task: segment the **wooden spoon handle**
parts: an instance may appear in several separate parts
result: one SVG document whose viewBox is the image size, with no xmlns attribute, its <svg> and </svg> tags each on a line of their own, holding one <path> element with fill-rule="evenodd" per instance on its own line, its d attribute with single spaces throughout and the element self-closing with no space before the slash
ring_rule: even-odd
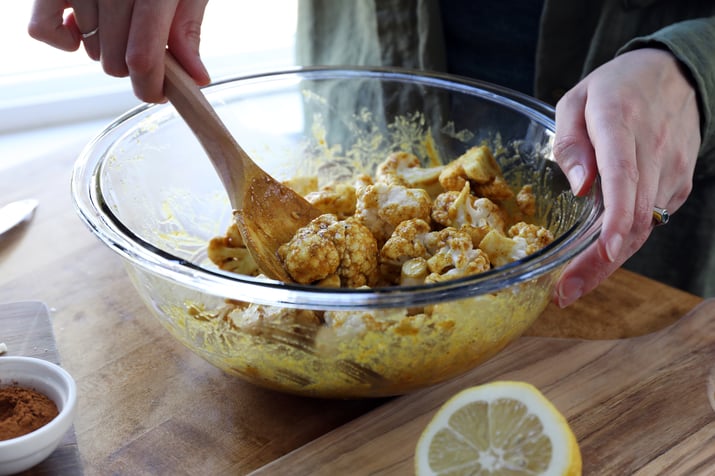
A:
<svg viewBox="0 0 715 476">
<path fill-rule="evenodd" d="M 164 92 L 166 96 L 194 133 L 201 143 L 230 196 L 231 203 L 234 209 L 243 209 L 244 186 L 246 179 L 262 172 L 235 140 L 222 121 L 194 81 L 167 50 L 165 58 L 165 77 Z"/>
</svg>

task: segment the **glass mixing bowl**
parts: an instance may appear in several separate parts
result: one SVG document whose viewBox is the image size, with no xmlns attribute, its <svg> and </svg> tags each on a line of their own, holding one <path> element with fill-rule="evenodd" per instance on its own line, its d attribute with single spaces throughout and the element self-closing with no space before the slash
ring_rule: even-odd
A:
<svg viewBox="0 0 715 476">
<path fill-rule="evenodd" d="M 524 259 L 485 273 L 430 285 L 368 289 L 330 289 L 278 282 L 220 271 L 206 256 L 209 239 L 224 234 L 232 219 L 232 209 L 214 169 L 192 133 L 170 105 L 142 105 L 119 118 L 90 142 L 78 159 L 72 177 L 72 192 L 79 213 L 94 234 L 122 257 L 139 295 L 172 335 L 203 358 L 227 372 L 266 387 L 298 394 L 323 397 L 369 397 L 401 394 L 451 378 L 489 359 L 525 331 L 546 307 L 563 266 L 598 238 L 603 207 L 598 183 L 585 197 L 574 197 L 551 152 L 554 128 L 553 109 L 539 101 L 500 87 L 461 78 L 393 69 L 358 69 L 314 68 L 243 77 L 219 82 L 203 90 L 237 140 L 258 164 L 280 180 L 315 175 L 323 183 L 369 173 L 392 151 L 409 151 L 424 160 L 452 161 L 473 145 L 490 144 L 508 182 L 516 188 L 531 182 L 538 199 L 536 221 L 551 230 L 556 238 L 551 245 Z"/>
</svg>

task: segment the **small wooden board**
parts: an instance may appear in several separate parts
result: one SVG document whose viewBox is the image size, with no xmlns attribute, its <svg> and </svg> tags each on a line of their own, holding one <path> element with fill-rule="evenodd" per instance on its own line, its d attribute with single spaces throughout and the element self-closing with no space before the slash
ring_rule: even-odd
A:
<svg viewBox="0 0 715 476">
<path fill-rule="evenodd" d="M 464 388 L 495 380 L 516 380 L 532 382 L 565 414 L 579 441 L 586 475 L 655 475 L 712 475 L 715 470 L 715 299 L 704 302 L 672 326 L 657 332 L 630 339 L 595 341 L 533 337 L 521 338 L 492 360 L 470 372 L 446 383 L 396 399 L 348 423 L 252 473 L 256 475 L 310 474 L 315 475 L 359 474 L 382 475 L 413 474 L 414 449 L 421 433 L 438 408 L 450 397 Z"/>
<path fill-rule="evenodd" d="M 7 355 L 36 357 L 47 360 L 56 364 L 60 363 L 48 309 L 44 303 L 35 301 L 0 304 L 0 341 L 6 344 L 8 351 L 0 357 Z M 65 436 L 58 447 L 48 458 L 38 465 L 20 474 L 25 476 L 52 475 L 64 474 L 79 475 L 84 473 L 73 427 Z"/>
</svg>

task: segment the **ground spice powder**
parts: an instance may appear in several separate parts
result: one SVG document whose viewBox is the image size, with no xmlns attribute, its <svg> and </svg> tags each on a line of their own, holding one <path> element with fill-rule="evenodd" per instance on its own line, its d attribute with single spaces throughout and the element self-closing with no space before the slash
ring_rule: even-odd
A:
<svg viewBox="0 0 715 476">
<path fill-rule="evenodd" d="M 54 402 L 45 395 L 33 389 L 15 385 L 0 387 L 0 441 L 15 438 L 31 432 L 47 424 L 58 415 L 58 409 Z"/>
</svg>

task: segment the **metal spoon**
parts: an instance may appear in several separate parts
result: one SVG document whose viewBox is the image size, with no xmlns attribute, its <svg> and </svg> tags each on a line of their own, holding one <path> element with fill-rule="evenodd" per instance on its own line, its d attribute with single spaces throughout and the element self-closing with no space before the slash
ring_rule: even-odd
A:
<svg viewBox="0 0 715 476">
<path fill-rule="evenodd" d="M 296 231 L 321 213 L 301 196 L 269 175 L 258 166 L 237 143 L 193 80 L 167 51 L 165 61 L 165 95 L 192 130 L 201 143 L 218 174 L 229 196 L 237 224 L 247 248 L 261 271 L 270 278 L 288 282 L 292 281 L 276 254 L 279 247 L 290 240 Z"/>
<path fill-rule="evenodd" d="M 12 202 L 0 208 L 0 236 L 31 217 L 39 202 L 34 199 L 27 199 L 23 200 Z"/>
</svg>

